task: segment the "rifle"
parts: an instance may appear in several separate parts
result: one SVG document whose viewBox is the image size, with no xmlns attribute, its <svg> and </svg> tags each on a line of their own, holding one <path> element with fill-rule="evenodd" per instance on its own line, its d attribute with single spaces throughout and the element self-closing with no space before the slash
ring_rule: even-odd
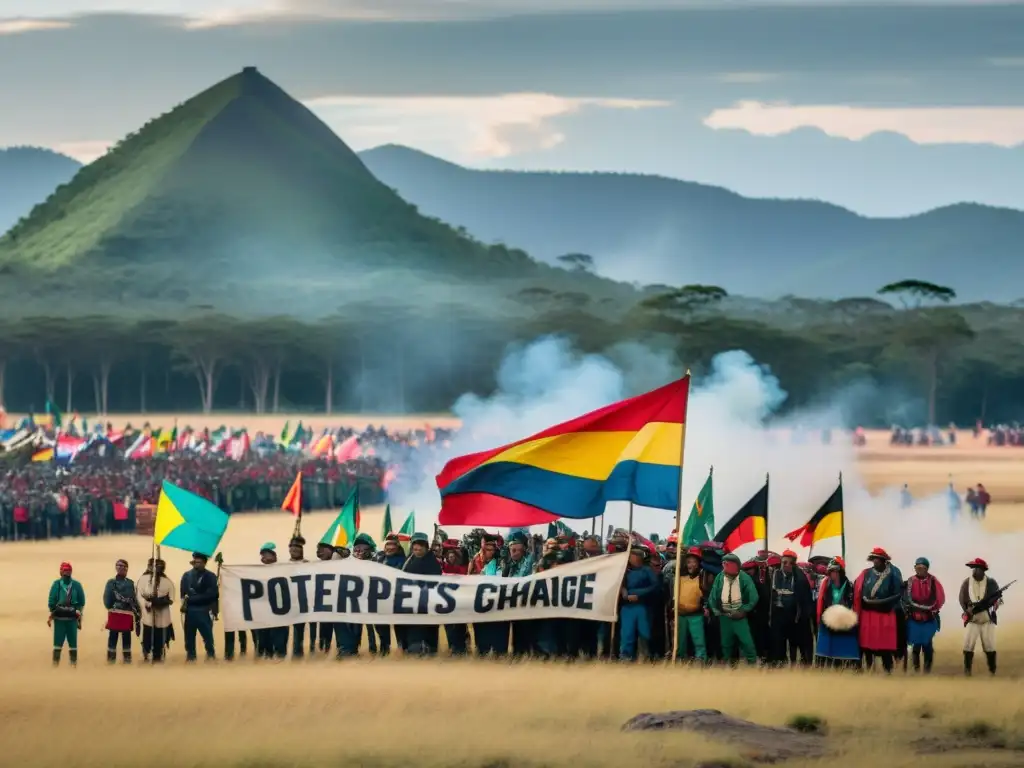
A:
<svg viewBox="0 0 1024 768">
<path fill-rule="evenodd" d="M 991 609 L 1000 602 L 1006 590 L 1018 580 L 1013 580 L 1002 587 L 990 596 L 974 603 L 968 608 L 963 617 L 964 626 L 966 627 L 974 616 Z"/>
</svg>

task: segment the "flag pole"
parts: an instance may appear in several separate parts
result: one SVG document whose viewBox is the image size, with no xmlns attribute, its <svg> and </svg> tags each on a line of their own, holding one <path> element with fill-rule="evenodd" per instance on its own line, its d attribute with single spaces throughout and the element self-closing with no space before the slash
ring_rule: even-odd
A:
<svg viewBox="0 0 1024 768">
<path fill-rule="evenodd" d="M 682 492 L 684 459 L 690 383 L 690 371 L 688 368 L 685 375 L 687 382 L 687 397 L 683 412 L 680 451 L 680 483 L 675 525 L 677 538 L 676 557 L 673 591 L 671 603 L 673 615 L 673 629 L 672 660 L 673 664 L 678 657 L 679 645 L 679 619 L 677 603 L 681 582 L 682 571 L 681 552 L 681 522 L 683 499 Z"/>
<path fill-rule="evenodd" d="M 842 502 L 841 507 L 841 552 L 844 563 L 846 559 L 846 548 L 845 525 L 845 499 L 843 499 L 842 486 L 843 488 L 842 477 L 842 473 L 840 470 L 839 475 L 839 487 L 840 497 Z"/>
<path fill-rule="evenodd" d="M 768 533 L 770 499 L 770 488 L 769 484 L 770 480 L 770 474 L 766 471 L 765 489 L 766 487 L 766 505 L 764 549 L 767 552 L 769 548 L 768 545 L 769 540 Z"/>
</svg>

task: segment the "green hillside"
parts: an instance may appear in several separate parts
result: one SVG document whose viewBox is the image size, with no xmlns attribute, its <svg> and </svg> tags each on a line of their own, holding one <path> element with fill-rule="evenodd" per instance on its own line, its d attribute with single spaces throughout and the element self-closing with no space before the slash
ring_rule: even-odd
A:
<svg viewBox="0 0 1024 768">
<path fill-rule="evenodd" d="M 594 277 L 574 275 L 535 262 L 523 252 L 501 246 L 487 248 L 437 220 L 426 218 L 373 176 L 349 147 L 313 114 L 253 68 L 246 68 L 130 134 L 105 156 L 87 166 L 0 239 L 0 272 L 6 276 L 4 295 L 17 287 L 17 298 L 73 297 L 131 302 L 181 302 L 237 310 L 271 301 L 299 306 L 296 311 L 327 313 L 342 299 L 379 297 L 435 304 L 513 296 L 527 284 L 586 284 L 598 293 L 630 294 L 633 290 Z M 486 296 L 466 287 L 486 283 Z"/>
<path fill-rule="evenodd" d="M 81 166 L 76 160 L 48 149 L 37 147 L 13 147 L 0 150 L 0 236 L 20 219 L 28 214 L 35 205 L 45 200 L 57 186 L 70 180 Z"/>
</svg>

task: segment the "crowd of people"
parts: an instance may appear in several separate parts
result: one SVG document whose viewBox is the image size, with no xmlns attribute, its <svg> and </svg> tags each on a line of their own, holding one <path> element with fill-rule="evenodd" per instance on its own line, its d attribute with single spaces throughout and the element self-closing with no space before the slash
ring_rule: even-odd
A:
<svg viewBox="0 0 1024 768">
<path fill-rule="evenodd" d="M 481 530 L 455 541 L 438 530 L 432 540 L 420 532 L 411 536 L 407 553 L 398 535 L 388 534 L 380 551 L 371 536 L 360 532 L 351 548 L 316 545 L 317 560 L 359 558 L 419 575 L 482 575 L 502 579 L 528 576 L 581 559 L 630 552 L 621 590 L 619 616 L 615 625 L 570 618 L 424 626 L 312 623 L 258 630 L 251 633 L 253 656 L 264 659 L 334 654 L 339 659 L 357 657 L 364 648 L 371 654 L 385 657 L 395 648 L 412 655 L 435 655 L 443 630 L 449 654 L 576 659 L 658 660 L 674 658 L 700 664 L 743 662 L 778 667 L 796 665 L 871 670 L 877 660 L 886 673 L 899 661 L 927 674 L 934 663 L 933 637 L 941 629 L 939 614 L 947 599 L 943 585 L 931 574 L 928 558 L 918 558 L 907 580 L 883 548 L 872 549 L 867 558 L 870 565 L 850 580 L 842 557 L 802 563 L 792 551 L 762 553 L 745 563 L 713 542 L 679 551 L 673 534 L 662 548 L 619 529 L 604 545 L 597 536 L 554 536 L 539 543 L 521 531 L 504 538 Z M 136 583 L 128 577 L 129 564 L 120 559 L 102 597 L 108 620 L 108 662 L 131 661 L 132 633 L 140 637 L 144 661 L 162 662 L 175 636 L 173 606 L 179 606 L 186 661 L 198 659 L 197 635 L 208 660 L 217 658 L 214 625 L 219 611 L 218 578 L 207 569 L 207 555 L 193 553 L 192 568 L 177 581 L 166 573 L 163 560 L 152 560 Z M 989 672 L 996 673 L 996 622 L 1004 591 L 988 574 L 988 564 L 979 558 L 965 564 L 970 573 L 959 587 L 957 599 L 964 623 L 963 669 L 971 675 L 977 643 L 981 643 Z M 72 664 L 78 661 L 77 633 L 86 605 L 86 590 L 74 579 L 71 563 L 63 563 L 48 596 L 49 621 L 53 627 L 53 664 L 59 664 L 65 644 Z M 244 631 L 224 635 L 224 659 L 233 660 L 249 653 L 250 637 Z M 287 562 L 305 562 L 305 540 L 298 536 L 289 541 Z M 258 551 L 260 562 L 271 567 L 279 562 L 276 544 L 267 541 Z"/>
<path fill-rule="evenodd" d="M 313 453 L 313 447 L 324 437 L 311 434 L 292 438 L 287 448 L 259 433 L 240 452 L 183 449 L 160 452 L 140 458 L 126 458 L 125 452 L 105 441 L 110 450 L 83 450 L 70 461 L 10 461 L 0 464 L 0 541 L 29 540 L 134 532 L 138 504 L 156 504 L 164 479 L 210 500 L 230 514 L 279 508 L 298 472 L 303 473 L 303 503 L 306 510 L 339 507 L 357 484 L 363 504 L 380 504 L 396 468 L 439 440 L 432 429 L 426 442 L 424 431 L 394 432 L 370 427 L 358 433 L 344 429 L 326 434 L 335 445 L 355 437 L 359 445 L 358 455 L 347 455 L 340 460 L 329 452 Z M 201 448 L 217 442 L 208 436 L 196 442 Z M 118 441 L 122 446 L 134 442 L 130 431 Z"/>
</svg>

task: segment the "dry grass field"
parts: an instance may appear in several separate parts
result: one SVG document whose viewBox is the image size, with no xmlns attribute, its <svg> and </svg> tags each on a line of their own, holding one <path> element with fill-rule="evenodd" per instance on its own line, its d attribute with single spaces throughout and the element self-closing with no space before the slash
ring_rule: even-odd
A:
<svg viewBox="0 0 1024 768">
<path fill-rule="evenodd" d="M 174 643 L 166 667 L 106 667 L 101 593 L 117 557 L 127 558 L 136 577 L 149 554 L 149 542 L 139 536 L 0 545 L 0 765 L 71 766 L 260 766 L 516 766 L 755 766 L 757 752 L 686 733 L 621 733 L 620 725 L 637 713 L 704 707 L 768 725 L 783 725 L 800 714 L 825 720 L 825 757 L 787 759 L 785 766 L 881 765 L 894 766 L 1024 766 L 1024 624 L 999 625 L 1000 673 L 994 680 L 981 671 L 968 681 L 959 676 L 961 628 L 952 609 L 938 638 L 936 672 L 931 678 L 814 672 L 673 669 L 661 666 L 583 665 L 435 660 L 257 662 L 250 660 L 186 667 L 180 642 Z M 980 448 L 965 434 L 957 448 L 888 448 L 886 435 L 874 434 L 859 455 L 862 473 L 872 490 L 908 482 L 917 493 L 941 490 L 950 474 L 986 484 L 997 500 L 984 524 L 993 532 L 1024 531 L 1024 450 Z M 88 594 L 78 669 L 50 669 L 50 632 L 46 626 L 45 595 L 61 560 L 70 559 Z M 284 513 L 244 516 L 233 521 L 222 545 L 227 561 L 255 561 L 258 546 L 268 539 L 285 545 L 293 520 Z M 313 539 L 330 523 L 331 512 L 307 516 L 303 528 Z M 169 573 L 177 578 L 187 566 L 188 554 L 165 551 Z M 380 510 L 365 510 L 363 527 L 376 535 Z M 439 417 L 389 421 L 396 426 L 443 423 Z M 279 431 L 285 417 L 266 418 L 263 430 Z M 1014 563 L 1000 563 L 1000 579 L 1014 578 Z M 353 424 L 385 421 L 360 416 Z M 214 416 L 212 427 L 232 420 Z M 217 626 L 218 653 L 224 636 Z"/>
</svg>

